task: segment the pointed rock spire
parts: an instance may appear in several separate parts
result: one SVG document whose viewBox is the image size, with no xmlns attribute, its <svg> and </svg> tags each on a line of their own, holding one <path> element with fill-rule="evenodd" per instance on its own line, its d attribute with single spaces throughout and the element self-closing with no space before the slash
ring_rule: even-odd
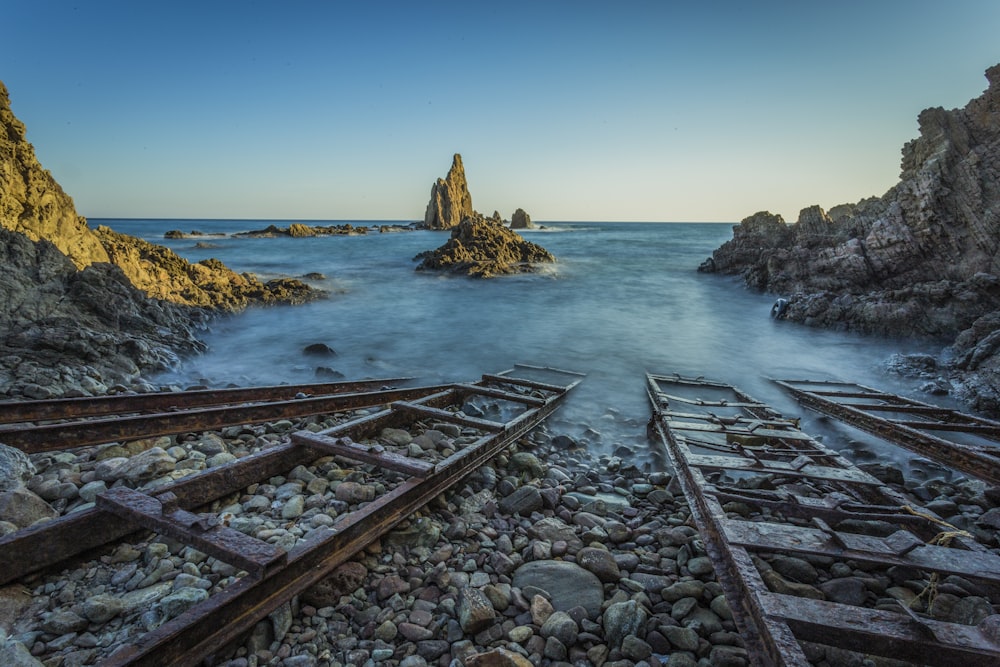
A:
<svg viewBox="0 0 1000 667">
<path fill-rule="evenodd" d="M 465 175 L 461 155 L 456 153 L 451 167 L 445 179 L 438 179 L 432 186 L 430 199 L 425 213 L 424 228 L 441 230 L 454 228 L 465 218 L 473 215 L 472 201 Z"/>
</svg>

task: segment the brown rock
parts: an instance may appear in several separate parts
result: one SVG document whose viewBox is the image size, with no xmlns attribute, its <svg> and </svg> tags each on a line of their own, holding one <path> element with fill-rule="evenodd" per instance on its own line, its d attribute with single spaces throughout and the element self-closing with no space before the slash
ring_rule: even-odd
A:
<svg viewBox="0 0 1000 667">
<path fill-rule="evenodd" d="M 480 654 L 471 656 L 465 660 L 466 667 L 532 667 L 531 661 L 519 654 L 504 648 L 497 648 Z"/>
<path fill-rule="evenodd" d="M 329 575 L 304 592 L 301 597 L 303 602 L 317 608 L 332 607 L 338 605 L 341 597 L 350 594 L 362 585 L 368 573 L 366 567 L 358 562 L 352 561 L 343 564 L 337 568 Z"/>
<path fill-rule="evenodd" d="M 513 229 L 532 229 L 535 227 L 530 217 L 523 209 L 519 208 L 512 214 L 510 228 Z"/>
<path fill-rule="evenodd" d="M 426 209 L 424 221 L 424 227 L 431 229 L 447 230 L 456 226 L 464 219 L 473 215 L 472 201 L 465 175 L 461 155 L 456 153 L 453 158 L 453 162 L 446 178 L 437 180 L 432 186 L 430 200 Z"/>
<path fill-rule="evenodd" d="M 471 635 L 477 634 L 492 625 L 496 619 L 496 613 L 489 599 L 484 592 L 478 589 L 466 587 L 460 590 L 458 604 L 458 615 L 460 624 L 464 632 Z"/>
<path fill-rule="evenodd" d="M 478 216 L 464 219 L 452 232 L 451 238 L 442 246 L 436 250 L 420 254 L 417 258 L 422 260 L 416 270 L 440 270 L 485 278 L 501 275 L 533 271 L 536 264 L 556 262 L 555 258 L 542 247 L 527 241 L 515 232 L 492 220 Z"/>
</svg>

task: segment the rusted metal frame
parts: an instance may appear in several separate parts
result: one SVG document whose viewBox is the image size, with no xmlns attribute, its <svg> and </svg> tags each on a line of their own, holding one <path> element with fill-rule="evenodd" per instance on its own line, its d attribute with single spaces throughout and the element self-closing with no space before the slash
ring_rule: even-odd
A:
<svg viewBox="0 0 1000 667">
<path fill-rule="evenodd" d="M 134 525 L 113 513 L 94 508 L 71 513 L 37 525 L 0 537 L 0 586 L 34 572 L 39 571 L 88 551 L 123 538 L 136 530 Z M 241 490 L 253 483 L 276 475 L 317 458 L 317 453 L 307 448 L 287 444 L 273 447 L 215 468 L 196 473 L 156 489 L 152 495 L 158 496 L 170 492 L 177 497 L 178 506 L 185 509 L 194 509 Z"/>
<path fill-rule="evenodd" d="M 762 438 L 780 438 L 788 440 L 811 440 L 809 436 L 797 431 L 789 431 L 774 429 L 758 429 L 754 430 L 744 429 L 736 429 L 713 423 L 701 424 L 694 422 L 685 422 L 671 421 L 671 429 L 679 431 L 695 431 L 721 434 L 747 438 L 751 437 Z"/>
<path fill-rule="evenodd" d="M 116 394 L 112 396 L 92 396 L 73 398 L 61 398 L 33 401 L 0 401 L 0 424 L 17 422 L 124 414 L 140 412 L 164 412 L 170 410 L 239 403 L 293 399 L 298 394 L 306 394 L 310 396 L 364 392 L 408 382 L 414 378 L 381 378 L 369 380 L 354 380 L 305 384 L 274 385 L 263 387 L 240 387 L 228 389 L 198 389 L 190 391 L 153 392 L 148 394 Z"/>
<path fill-rule="evenodd" d="M 692 405 L 710 407 L 733 408 L 738 408 L 761 407 L 761 404 L 757 403 L 740 401 L 739 399 L 731 401 L 727 400 L 707 400 L 699 398 L 690 398 L 668 394 L 664 392 L 660 392 L 660 396 L 670 402 L 677 402 Z"/>
<path fill-rule="evenodd" d="M 1000 427 L 971 423 L 957 423 L 931 422 L 911 420 L 902 420 L 892 419 L 891 421 L 897 425 L 913 428 L 920 430 L 935 430 L 961 432 L 980 435 L 994 440 L 1000 436 Z"/>
<path fill-rule="evenodd" d="M 97 508 L 117 515 L 136 526 L 148 529 L 194 547 L 200 551 L 248 572 L 251 576 L 258 577 L 283 565 L 287 559 L 285 550 L 177 507 L 177 497 L 170 492 L 155 497 L 124 487 L 116 487 L 99 494 L 96 499 Z"/>
<path fill-rule="evenodd" d="M 893 394 L 860 384 L 854 384 L 854 386 L 887 403 L 879 405 L 872 405 L 860 404 L 859 407 L 864 410 L 882 411 L 919 412 L 925 411 L 931 414 L 946 414 L 953 419 L 960 420 L 965 423 L 972 423 L 1000 428 L 1000 421 L 960 412 L 950 408 L 946 408 L 911 398 Z M 805 383 L 805 381 L 774 381 L 780 385 L 784 384 L 793 385 L 797 383 Z M 792 388 L 802 392 L 815 393 L 807 389 L 802 389 L 792 386 Z"/>
<path fill-rule="evenodd" d="M 513 368 L 500 372 L 498 375 L 504 376 L 519 369 L 544 372 L 548 373 L 564 375 L 574 377 L 581 379 L 585 378 L 586 374 L 582 372 L 559 368 L 521 363 L 514 363 Z M 575 382 L 565 386 L 563 388 L 575 386 Z"/>
<path fill-rule="evenodd" d="M 760 605 L 759 596 L 768 589 L 745 549 L 730 547 L 723 538 L 719 523 L 725 514 L 717 500 L 701 491 L 709 486 L 699 470 L 688 464 L 686 446 L 675 437 L 662 413 L 664 407 L 657 397 L 658 389 L 653 376 L 647 375 L 647 388 L 653 412 L 652 425 L 676 473 L 675 478 L 686 498 L 703 543 L 713 563 L 717 579 L 722 587 L 752 664 L 756 667 L 805 667 L 810 665 L 790 628 L 782 622 L 768 619 Z"/>
<path fill-rule="evenodd" d="M 779 512 L 785 515 L 807 520 L 817 516 L 827 521 L 837 522 L 850 519 L 867 520 L 881 520 L 902 525 L 911 525 L 918 529 L 930 527 L 930 534 L 937 534 L 940 530 L 940 526 L 921 516 L 908 513 L 893 505 L 873 505 L 847 502 L 834 505 L 826 504 L 823 499 L 807 497 L 794 496 L 784 499 L 772 492 L 735 489 L 714 484 L 710 492 L 722 503 L 739 502 Z"/>
<path fill-rule="evenodd" d="M 677 419 L 698 419 L 717 424 L 728 426 L 735 426 L 757 424 L 765 426 L 794 427 L 794 424 L 789 420 L 775 420 L 759 419 L 755 417 L 742 416 L 728 417 L 721 416 L 711 413 L 701 413 L 679 412 L 669 410 L 664 412 L 664 415 L 672 420 Z"/>
<path fill-rule="evenodd" d="M 872 404 L 844 402 L 840 404 L 868 411 L 883 412 L 895 412 L 933 415 L 937 416 L 942 415 L 951 415 L 954 411 L 947 408 L 935 408 L 920 404 L 915 405 L 905 404 Z"/>
<path fill-rule="evenodd" d="M 482 383 L 495 383 L 508 384 L 546 391 L 553 392 L 558 392 L 562 390 L 562 386 L 543 382 L 499 374 L 482 374 Z"/>
<path fill-rule="evenodd" d="M 145 394 L 120 394 L 109 396 L 20 401 L 0 401 L 0 423 L 6 423 L 99 416 L 153 411 L 162 412 L 169 410 L 248 402 L 255 402 L 293 399 L 300 393 L 312 396 L 370 391 L 395 385 L 412 380 L 412 378 L 385 378 L 368 380 L 239 388 L 198 390 L 175 392 L 157 392 Z"/>
<path fill-rule="evenodd" d="M 723 524 L 724 536 L 730 544 L 742 546 L 755 551 L 771 551 L 792 554 L 814 554 L 889 566 L 902 566 L 946 574 L 952 574 L 1000 584 L 1000 557 L 993 554 L 932 545 L 920 544 L 902 554 L 895 553 L 897 543 L 909 547 L 904 540 L 873 537 L 854 533 L 838 532 L 835 541 L 826 531 L 792 525 L 729 519 Z"/>
<path fill-rule="evenodd" d="M 333 438 L 305 431 L 292 433 L 291 439 L 294 444 L 310 447 L 320 454 L 339 456 L 355 461 L 374 464 L 383 469 L 420 477 L 424 476 L 435 466 L 431 463 L 385 450 L 382 446 L 369 446 L 352 442 L 346 438 Z"/>
<path fill-rule="evenodd" d="M 412 402 L 398 401 L 391 404 L 393 409 L 409 413 L 417 417 L 432 418 L 486 431 L 502 431 L 505 425 L 498 422 L 461 415 L 457 413 Z"/>
<path fill-rule="evenodd" d="M 7 444 L 31 453 L 66 449 L 118 441 L 209 430 L 264 421 L 329 413 L 380 405 L 395 401 L 422 397 L 440 390 L 441 386 L 422 387 L 358 393 L 336 394 L 329 396 L 216 408 L 210 408 L 118 418 L 105 418 L 29 427 L 0 430 L 0 439 Z"/>
<path fill-rule="evenodd" d="M 692 454 L 687 458 L 690 464 L 701 469 L 743 471 L 784 476 L 810 478 L 808 479 L 836 482 L 844 482 L 877 486 L 882 484 L 879 480 L 858 469 L 846 469 L 808 464 L 798 469 L 783 461 L 770 461 L 766 465 L 753 459 L 738 457 L 716 456 Z"/>
<path fill-rule="evenodd" d="M 801 390 L 783 381 L 774 381 L 787 390 L 803 405 L 816 411 L 829 415 L 865 431 L 972 476 L 1000 485 L 1000 467 L 994 459 L 963 445 L 945 440 L 909 427 L 896 425 L 890 421 L 868 414 L 858 409 L 844 406 Z"/>
<path fill-rule="evenodd" d="M 337 524 L 329 531 L 313 531 L 320 536 L 292 549 L 285 567 L 253 582 L 245 578 L 120 650 L 107 661 L 106 665 L 196 665 L 204 657 L 242 636 L 273 609 L 299 594 L 429 501 L 476 469 L 531 429 L 558 407 L 558 400 L 577 383 L 573 383 L 561 394 L 549 397 L 544 406 L 526 412 L 511 422 L 503 432 L 486 436 L 441 462 L 427 478 L 407 480 L 390 492 L 347 516 L 345 521 Z"/>
<path fill-rule="evenodd" d="M 838 647 L 862 653 L 874 653 L 914 663 L 947 667 L 958 665 L 965 667 L 995 667 L 1000 661 L 1000 646 L 990 640 L 978 627 L 938 621 L 928 618 L 914 619 L 905 614 L 882 610 L 847 606 L 829 602 L 775 593 L 766 593 L 762 597 L 761 603 L 766 613 L 772 617 L 781 619 L 806 641 L 828 644 L 832 633 L 836 633 Z"/>
<path fill-rule="evenodd" d="M 466 396 L 473 395 L 478 395 L 500 399 L 523 404 L 535 407 L 539 407 L 544 404 L 544 399 L 532 396 L 510 392 L 496 388 L 473 384 L 458 384 L 454 387 Z"/>
</svg>

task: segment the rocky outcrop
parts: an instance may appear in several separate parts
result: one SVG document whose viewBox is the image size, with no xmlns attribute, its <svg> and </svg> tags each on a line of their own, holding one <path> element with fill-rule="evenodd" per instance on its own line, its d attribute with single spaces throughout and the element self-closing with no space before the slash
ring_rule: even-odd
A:
<svg viewBox="0 0 1000 667">
<path fill-rule="evenodd" d="M 297 238 L 303 238 L 319 236 L 344 235 L 363 235 L 368 233 L 368 227 L 357 227 L 347 223 L 340 225 L 318 226 L 312 226 L 301 223 L 292 223 L 288 228 L 271 225 L 264 229 L 233 233 L 232 237 L 263 238 L 290 237 Z"/>
<path fill-rule="evenodd" d="M 445 230 L 454 228 L 464 219 L 473 215 L 472 199 L 468 187 L 461 155 L 456 153 L 453 158 L 453 162 L 446 178 L 437 180 L 432 186 L 430 200 L 427 206 L 424 219 L 424 227 L 428 229 Z"/>
<path fill-rule="evenodd" d="M 479 216 L 465 218 L 452 232 L 450 239 L 438 249 L 420 254 L 414 259 L 422 261 L 416 270 L 437 270 L 483 278 L 534 271 L 537 264 L 554 262 L 555 258 L 544 248 L 526 240 L 497 221 Z"/>
<path fill-rule="evenodd" d="M 25 235 L 33 240 L 46 239 L 52 241 L 79 269 L 95 262 L 106 262 L 109 258 L 100 243 L 91 233 L 84 218 L 76 214 L 72 200 L 62 189 L 47 170 L 43 169 L 36 158 L 33 146 L 27 141 L 25 125 L 15 117 L 11 109 L 7 88 L 0 81 L 0 226 Z"/>
<path fill-rule="evenodd" d="M 513 214 L 511 218 L 510 229 L 534 229 L 535 227 L 531 220 L 530 216 L 522 209 L 518 208 Z"/>
<path fill-rule="evenodd" d="M 278 279 L 263 283 L 250 274 L 237 274 L 218 260 L 209 259 L 196 263 L 191 263 L 164 247 L 99 226 L 95 232 L 107 251 L 111 262 L 121 268 L 132 284 L 152 297 L 181 304 L 230 311 L 240 310 L 252 304 L 303 303 L 317 295 L 304 283 L 295 279 Z"/>
<path fill-rule="evenodd" d="M 206 324 L 209 312 L 236 310 L 252 304 L 297 303 L 317 295 L 299 280 L 280 280 L 263 283 L 251 275 L 237 274 L 215 259 L 192 264 L 166 249 L 103 227 L 92 231 L 50 173 L 42 168 L 25 136 L 25 126 L 12 114 L 6 88 L 0 82 L 0 256 L 4 269 L 0 274 L 0 394 L 44 399 L 53 395 L 87 395 L 103 393 L 113 385 L 142 386 L 141 375 L 172 367 L 182 355 L 204 349 L 194 333 Z"/>
<path fill-rule="evenodd" d="M 788 296 L 787 318 L 807 324 L 888 335 L 925 336 L 955 343 L 953 370 L 976 372 L 976 376 L 961 380 L 976 403 L 988 408 L 1000 393 L 1000 360 L 995 359 L 996 340 L 1000 338 L 1000 294 L 1000 64 L 986 71 L 989 89 L 962 109 L 929 108 L 919 115 L 920 136 L 903 146 L 900 182 L 881 197 L 835 207 L 828 213 L 817 207 L 804 209 L 795 223 L 787 226 L 780 217 L 764 212 L 746 218 L 734 230 L 733 238 L 713 253 L 700 270 L 739 275 L 749 287 Z"/>
<path fill-rule="evenodd" d="M 0 260 L 5 268 L 0 274 L 0 395 L 48 398 L 57 395 L 99 395 L 115 385 L 132 387 L 139 383 L 141 375 L 174 367 L 181 355 L 205 349 L 195 333 L 209 320 L 204 311 L 153 299 L 136 289 L 116 265 L 98 262 L 81 270 L 49 241 L 33 241 L 24 235 L 0 228 Z"/>
</svg>

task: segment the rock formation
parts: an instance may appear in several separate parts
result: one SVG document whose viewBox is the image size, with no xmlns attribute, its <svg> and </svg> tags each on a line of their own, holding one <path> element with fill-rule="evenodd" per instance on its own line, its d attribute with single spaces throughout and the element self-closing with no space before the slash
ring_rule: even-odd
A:
<svg viewBox="0 0 1000 667">
<path fill-rule="evenodd" d="M 24 235 L 0 228 L 0 260 L 5 268 L 0 274 L 0 395 L 48 398 L 57 395 L 96 395 L 105 393 L 111 385 L 133 386 L 143 373 L 168 369 L 177 363 L 180 355 L 205 349 L 194 333 L 208 321 L 205 312 L 149 298 L 131 284 L 119 267 L 106 262 L 94 263 L 80 271 L 68 257 L 49 241 L 33 241 Z"/>
<path fill-rule="evenodd" d="M 428 229 L 445 230 L 454 228 L 464 219 L 473 215 L 472 199 L 468 187 L 461 155 L 456 153 L 451 167 L 445 179 L 438 179 L 432 186 L 430 200 L 427 206 L 424 221 L 424 227 Z"/>
<path fill-rule="evenodd" d="M 38 163 L 33 147 L 25 138 L 26 126 L 12 113 L 7 88 L 0 81 L 0 196 L 0 226 L 25 235 L 33 240 L 49 239 L 81 269 L 94 262 L 106 262 L 109 258 L 100 243 L 90 232 L 85 220 L 76 213 L 72 200 L 55 181 L 51 174 Z"/>
<path fill-rule="evenodd" d="M 265 238 L 285 237 L 302 238 L 335 235 L 362 235 L 367 234 L 369 228 L 362 226 L 357 228 L 349 223 L 339 225 L 319 226 L 312 226 L 301 223 L 293 223 L 286 228 L 270 225 L 266 229 L 234 233 L 232 237 Z"/>
<path fill-rule="evenodd" d="M 425 252 L 415 258 L 422 261 L 416 270 L 440 270 L 484 278 L 500 275 L 534 271 L 534 264 L 555 262 L 555 258 L 545 249 L 526 240 L 497 221 L 479 215 L 465 218 L 452 232 L 450 239 L 437 250 Z"/>
<path fill-rule="evenodd" d="M 92 231 L 50 173 L 42 168 L 25 136 L 25 127 L 12 113 L 6 88 L 0 82 L 0 256 L 5 271 L 0 272 L 0 395 L 21 395 L 39 399 L 56 394 L 81 395 L 104 393 L 112 384 L 137 385 L 142 373 L 165 369 L 177 363 L 179 355 L 204 349 L 193 331 L 206 325 L 209 310 L 236 310 L 251 304 L 300 302 L 317 294 L 298 280 L 281 280 L 262 283 L 251 275 L 238 275 L 214 259 L 192 265 L 167 249 L 103 228 Z"/>
<path fill-rule="evenodd" d="M 522 209 L 518 208 L 513 214 L 511 218 L 510 229 L 532 229 L 535 227 L 531 220 L 530 216 Z"/>
<path fill-rule="evenodd" d="M 989 89 L 962 109 L 930 108 L 919 114 L 920 136 L 903 146 L 900 181 L 883 196 L 833 208 L 828 214 L 818 207 L 803 209 L 797 222 L 787 226 L 781 218 L 763 211 L 745 219 L 734 230 L 734 238 L 715 251 L 700 270 L 740 275 L 749 287 L 788 296 L 787 318 L 807 324 L 886 335 L 925 336 L 954 343 L 952 369 L 964 374 L 957 387 L 981 410 L 1000 411 L 1000 130 L 1000 68 L 999 64 L 986 71 Z"/>
</svg>

